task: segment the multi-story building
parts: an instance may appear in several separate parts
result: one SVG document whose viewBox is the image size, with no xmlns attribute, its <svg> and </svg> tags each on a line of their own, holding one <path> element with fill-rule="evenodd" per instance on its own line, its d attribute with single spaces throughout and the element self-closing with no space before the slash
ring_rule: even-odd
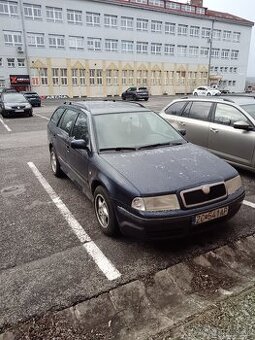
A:
<svg viewBox="0 0 255 340">
<path fill-rule="evenodd" d="M 190 93 L 196 86 L 214 83 L 233 91 L 244 91 L 252 26 L 253 22 L 228 14 L 213 11 L 203 7 L 203 0 L 192 0 L 187 4 L 166 0 L 43 0 L 0 0 L 0 86 L 11 86 L 24 89 L 30 86 L 41 95 L 96 96 L 118 95 L 129 86 L 147 86 L 152 94 L 165 94 Z"/>
</svg>

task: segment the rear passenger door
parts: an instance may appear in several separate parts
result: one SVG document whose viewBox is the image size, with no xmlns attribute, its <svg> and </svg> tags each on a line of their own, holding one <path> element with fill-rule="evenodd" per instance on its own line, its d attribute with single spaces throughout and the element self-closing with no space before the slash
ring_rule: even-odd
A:
<svg viewBox="0 0 255 340">
<path fill-rule="evenodd" d="M 252 124 L 244 114 L 235 107 L 226 103 L 217 103 L 215 107 L 215 111 L 213 115 L 213 119 L 210 124 L 209 131 L 208 148 L 217 155 L 227 160 L 245 165 L 252 166 L 252 160 L 255 144 L 255 130 L 248 131 L 234 128 L 233 126 L 236 121 L 243 121 L 249 123 L 252 128 Z"/>
</svg>

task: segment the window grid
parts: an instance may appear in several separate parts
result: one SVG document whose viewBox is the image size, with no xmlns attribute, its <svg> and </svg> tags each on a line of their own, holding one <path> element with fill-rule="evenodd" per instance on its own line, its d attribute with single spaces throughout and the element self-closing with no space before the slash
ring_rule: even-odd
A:
<svg viewBox="0 0 255 340">
<path fill-rule="evenodd" d="M 63 8 L 50 7 L 46 7 L 46 13 L 47 21 L 51 21 L 56 23 L 61 22 L 63 22 L 62 9 Z"/>
<path fill-rule="evenodd" d="M 25 18 L 35 20 L 41 20 L 42 18 L 42 10 L 40 5 L 39 5 L 24 3 L 23 7 L 24 9 L 24 14 Z"/>
<path fill-rule="evenodd" d="M 0 1 L 0 16 L 1 14 L 3 15 L 14 16 L 18 16 L 18 4 L 17 2 L 7 1 Z"/>
<path fill-rule="evenodd" d="M 164 49 L 165 56 L 166 55 L 170 55 L 174 56 L 175 52 L 175 45 L 173 44 L 165 44 Z"/>
<path fill-rule="evenodd" d="M 136 23 L 136 27 L 138 31 L 148 31 L 148 21 L 149 20 L 145 19 L 138 18 Z"/>
<path fill-rule="evenodd" d="M 190 26 L 190 36 L 195 37 L 199 37 L 200 31 L 200 27 L 198 26 Z"/>
<path fill-rule="evenodd" d="M 4 31 L 4 37 L 5 45 L 8 46 L 22 46 L 22 37 L 21 32 L 8 31 Z"/>
<path fill-rule="evenodd" d="M 151 32 L 160 33 L 162 32 L 162 22 L 160 21 L 152 20 L 151 23 Z"/>
<path fill-rule="evenodd" d="M 84 37 L 73 36 L 69 36 L 69 47 L 72 49 L 76 49 L 76 50 L 80 49 L 84 49 Z"/>
<path fill-rule="evenodd" d="M 105 42 L 105 49 L 106 51 L 117 52 L 118 50 L 118 40 L 110 39 L 106 39 Z"/>
<path fill-rule="evenodd" d="M 130 17 L 121 17 L 121 29 L 126 30 L 133 30 L 133 25 L 134 19 Z"/>
<path fill-rule="evenodd" d="M 134 51 L 134 41 L 122 40 L 121 43 L 121 51 L 124 53 L 133 53 Z"/>
<path fill-rule="evenodd" d="M 17 58 L 17 61 L 18 67 L 25 67 L 25 59 L 23 58 Z"/>
<path fill-rule="evenodd" d="M 7 66 L 10 67 L 14 68 L 15 66 L 15 59 L 13 58 L 7 58 Z"/>
<path fill-rule="evenodd" d="M 178 35 L 181 36 L 187 36 L 188 30 L 188 25 L 179 24 L 178 27 Z"/>
<path fill-rule="evenodd" d="M 105 13 L 104 18 L 104 26 L 106 27 L 117 28 L 118 23 L 118 19 L 117 16 L 113 15 L 106 15 Z"/>
<path fill-rule="evenodd" d="M 137 42 L 136 45 L 136 52 L 139 54 L 147 54 L 148 52 L 148 43 L 146 42 Z"/>
<path fill-rule="evenodd" d="M 86 24 L 89 26 L 100 26 L 100 14 L 98 13 L 90 12 L 86 12 Z"/>
<path fill-rule="evenodd" d="M 42 33 L 27 33 L 27 38 L 28 46 L 37 47 L 44 47 L 45 45 L 45 41 L 44 34 Z"/>
<path fill-rule="evenodd" d="M 65 48 L 65 37 L 61 35 L 49 35 L 49 47 L 52 48 Z"/>
<path fill-rule="evenodd" d="M 151 43 L 151 54 L 156 55 L 161 55 L 162 49 L 162 44 L 160 43 Z"/>
<path fill-rule="evenodd" d="M 101 38 L 97 38 L 89 37 L 88 38 L 87 42 L 88 50 L 97 51 L 101 51 L 102 47 L 100 46 L 102 45 L 101 42 Z"/>
<path fill-rule="evenodd" d="M 168 34 L 175 35 L 176 28 L 176 24 L 174 23 L 166 22 L 165 25 L 165 34 Z"/>
<path fill-rule="evenodd" d="M 67 22 L 73 24 L 81 25 L 82 23 L 82 11 L 67 9 Z"/>
</svg>

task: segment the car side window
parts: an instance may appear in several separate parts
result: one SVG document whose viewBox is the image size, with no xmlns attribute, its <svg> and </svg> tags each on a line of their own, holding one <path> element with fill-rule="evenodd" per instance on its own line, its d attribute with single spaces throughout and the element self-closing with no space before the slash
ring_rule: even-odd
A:
<svg viewBox="0 0 255 340">
<path fill-rule="evenodd" d="M 209 119 L 209 116 L 212 105 L 212 102 L 204 102 L 194 101 L 191 106 L 189 112 L 189 117 L 195 119 L 206 121 Z"/>
<path fill-rule="evenodd" d="M 57 109 L 53 114 L 50 119 L 50 121 L 56 125 L 58 124 L 60 118 L 65 110 L 65 108 L 63 107 L 61 107 Z"/>
<path fill-rule="evenodd" d="M 85 113 L 80 113 L 76 121 L 72 131 L 71 136 L 75 138 L 77 140 L 81 139 L 85 140 L 89 137 L 88 124 L 88 119 Z"/>
<path fill-rule="evenodd" d="M 248 120 L 239 110 L 232 106 L 226 104 L 218 103 L 216 107 L 214 118 L 213 122 L 225 125 L 233 126 L 235 122 L 239 121 L 243 121 L 249 123 L 250 123 Z"/>
<path fill-rule="evenodd" d="M 69 134 L 76 119 L 78 114 L 76 111 L 69 109 L 67 109 L 64 114 L 63 114 L 58 126 L 63 130 L 67 132 Z"/>
<path fill-rule="evenodd" d="M 182 101 L 178 102 L 176 102 L 168 107 L 169 108 L 166 108 L 165 112 L 166 114 L 177 115 L 181 115 L 181 113 L 183 109 L 183 108 L 186 104 L 188 102 Z"/>
</svg>

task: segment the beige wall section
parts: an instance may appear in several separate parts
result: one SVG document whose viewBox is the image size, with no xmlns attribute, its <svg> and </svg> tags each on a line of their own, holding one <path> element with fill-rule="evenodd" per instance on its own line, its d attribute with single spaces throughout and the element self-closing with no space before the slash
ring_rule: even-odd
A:
<svg viewBox="0 0 255 340">
<path fill-rule="evenodd" d="M 37 91 L 41 95 L 62 95 L 66 94 L 70 97 L 100 97 L 120 95 L 126 89 L 131 86 L 143 86 L 142 83 L 137 85 L 137 78 L 141 72 L 148 75 L 147 86 L 152 95 L 160 95 L 164 94 L 173 95 L 177 93 L 191 93 L 195 87 L 206 84 L 208 65 L 204 64 L 176 64 L 162 62 L 158 63 L 130 61 L 92 60 L 82 60 L 62 58 L 37 58 L 30 64 L 32 68 L 38 69 L 43 68 L 48 68 L 48 86 L 44 85 L 33 86 L 33 90 Z M 67 85 L 53 85 L 52 76 L 52 68 L 62 68 L 67 69 Z M 72 69 L 78 69 L 78 75 L 81 69 L 85 70 L 86 86 L 72 85 Z M 118 71 L 117 80 L 117 85 L 112 81 L 111 85 L 107 85 L 106 70 Z M 122 84 L 122 70 L 134 71 L 133 82 L 132 85 L 127 78 L 127 84 Z M 94 84 L 92 84 L 92 75 L 93 71 L 89 71 L 94 69 Z"/>
</svg>

